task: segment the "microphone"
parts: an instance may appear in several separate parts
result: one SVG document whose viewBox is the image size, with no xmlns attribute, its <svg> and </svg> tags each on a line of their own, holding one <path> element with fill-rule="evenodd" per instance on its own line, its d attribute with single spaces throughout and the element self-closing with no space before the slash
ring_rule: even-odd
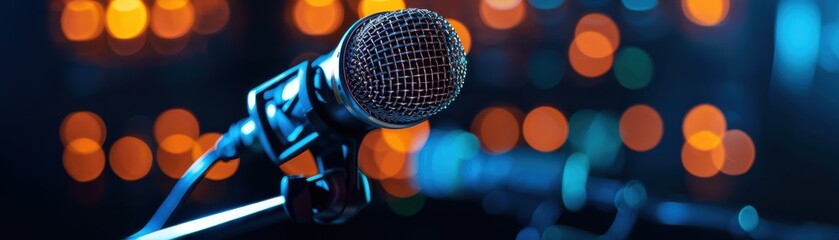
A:
<svg viewBox="0 0 839 240">
<path fill-rule="evenodd" d="M 300 176 L 285 176 L 281 182 L 281 203 L 292 220 L 314 220 L 320 223 L 342 223 L 370 202 L 369 182 L 357 166 L 357 152 L 361 141 L 366 133 L 377 128 L 405 128 L 415 125 L 444 110 L 456 98 L 464 84 L 467 63 L 461 41 L 452 26 L 437 13 L 423 9 L 405 9 L 391 12 L 378 13 L 359 20 L 350 27 L 334 50 L 310 62 L 302 62 L 251 90 L 247 96 L 248 117 L 234 123 L 218 141 L 215 148 L 208 151 L 191 166 L 175 186 L 144 228 L 128 238 L 141 238 L 165 231 L 160 229 L 180 202 L 195 186 L 198 180 L 215 161 L 231 159 L 251 154 L 264 155 L 279 166 L 308 149 L 315 155 L 320 174 L 307 178 Z"/>
<path fill-rule="evenodd" d="M 332 52 L 319 57 L 312 62 L 303 62 L 253 89 L 247 95 L 248 117 L 232 125 L 217 143 L 216 149 L 220 159 L 236 158 L 245 153 L 265 154 L 275 164 L 280 165 L 309 149 L 315 157 L 321 173 L 308 179 L 301 176 L 285 176 L 281 183 L 282 193 L 286 200 L 284 207 L 292 220 L 314 220 L 321 223 L 341 223 L 370 202 L 369 184 L 366 177 L 357 170 L 357 152 L 361 141 L 366 133 L 376 128 L 403 128 L 415 125 L 445 109 L 458 95 L 464 83 L 467 64 L 463 47 L 453 27 L 437 13 L 423 9 L 407 9 L 375 14 L 362 19 L 352 25 Z"/>
<path fill-rule="evenodd" d="M 320 140 L 337 135 L 358 137 L 375 128 L 403 128 L 412 126 L 447 108 L 460 92 L 464 82 L 466 71 L 465 53 L 459 38 L 449 23 L 437 13 L 423 9 L 406 9 L 375 14 L 362 19 L 353 24 L 342 38 L 336 49 L 318 58 L 311 63 L 303 62 L 253 89 L 247 95 L 248 112 L 250 116 L 232 125 L 216 146 L 221 158 L 234 158 L 244 152 L 264 152 L 277 165 L 284 163 Z"/>
</svg>

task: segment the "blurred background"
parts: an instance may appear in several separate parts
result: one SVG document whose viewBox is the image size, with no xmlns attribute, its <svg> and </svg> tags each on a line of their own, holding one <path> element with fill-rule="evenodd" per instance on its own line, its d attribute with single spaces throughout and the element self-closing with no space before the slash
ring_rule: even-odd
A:
<svg viewBox="0 0 839 240">
<path fill-rule="evenodd" d="M 123 238 L 140 229 L 189 165 L 235 121 L 246 116 L 245 97 L 247 91 L 290 67 L 333 50 L 344 31 L 359 18 L 378 12 L 409 8 L 426 8 L 444 15 L 456 30 L 468 54 L 468 74 L 463 92 L 449 109 L 412 129 L 373 131 L 365 137 L 359 157 L 361 170 L 373 180 L 373 203 L 345 224 L 330 226 L 282 221 L 279 211 L 197 234 L 197 238 L 457 239 L 726 238 L 839 238 L 837 134 L 839 125 L 839 2 L 828 0 L 462 0 L 301 0 L 275 1 L 179 0 L 49 0 L 4 2 L 0 12 L 0 106 L 2 110 L 2 181 L 7 231 L 35 238 Z M 306 152 L 279 168 L 266 159 L 239 159 L 216 165 L 170 222 L 175 223 L 278 195 L 282 174 L 318 174 L 311 153 Z"/>
</svg>

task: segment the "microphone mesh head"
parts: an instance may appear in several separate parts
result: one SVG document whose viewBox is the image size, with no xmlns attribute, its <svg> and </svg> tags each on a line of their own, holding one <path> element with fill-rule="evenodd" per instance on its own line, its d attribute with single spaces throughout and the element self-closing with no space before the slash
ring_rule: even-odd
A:
<svg viewBox="0 0 839 240">
<path fill-rule="evenodd" d="M 450 24 L 437 13 L 423 9 L 406 9 L 371 16 L 363 21 L 351 37 L 345 49 L 344 76 L 351 95 L 362 109 L 372 116 L 387 123 L 398 124 L 408 124 L 424 120 L 444 109 L 452 102 L 459 93 L 463 85 L 466 72 L 466 62 L 464 50 L 458 36 Z"/>
</svg>

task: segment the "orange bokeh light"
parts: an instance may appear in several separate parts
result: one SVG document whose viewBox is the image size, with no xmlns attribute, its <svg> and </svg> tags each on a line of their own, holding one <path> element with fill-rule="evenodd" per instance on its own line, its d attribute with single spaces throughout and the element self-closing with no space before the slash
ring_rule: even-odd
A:
<svg viewBox="0 0 839 240">
<path fill-rule="evenodd" d="M 620 46 L 620 32 L 615 22 L 609 16 L 599 13 L 592 13 L 586 15 L 578 21 L 575 30 L 575 38 L 586 32 L 594 32 L 599 33 L 608 40 L 613 52 Z M 601 43 L 600 45 L 606 45 Z"/>
<path fill-rule="evenodd" d="M 218 161 L 211 166 L 208 170 L 206 177 L 211 180 L 218 180 L 216 181 L 224 180 L 232 176 L 237 170 L 240 162 L 239 158 L 223 161 Z M 219 133 L 210 132 L 212 133 L 205 133 L 198 138 L 197 145 L 193 145 L 196 149 L 192 149 L 192 156 L 194 162 L 210 149 L 214 149 L 216 143 L 221 136 L 221 134 Z"/>
<path fill-rule="evenodd" d="M 557 109 L 547 106 L 543 106 L 534 109 L 528 113 L 524 120 L 522 130 L 525 141 L 535 150 L 543 152 L 551 152 L 561 147 L 566 141 L 568 135 L 569 129 L 568 123 L 566 117 Z"/>
<path fill-rule="evenodd" d="M 151 169 L 153 158 L 151 151 L 147 144 L 142 140 L 132 136 L 119 138 L 111 147 L 109 154 L 109 164 L 113 172 L 120 178 L 127 181 L 134 181 L 145 177 Z"/>
<path fill-rule="evenodd" d="M 361 0 L 358 9 L 360 17 L 365 17 L 376 13 L 404 9 L 406 8 L 406 3 L 402 0 Z"/>
<path fill-rule="evenodd" d="M 200 151 L 201 148 L 194 139 L 182 134 L 175 134 L 166 138 L 160 142 L 156 154 L 159 168 L 168 176 L 174 179 L 179 179 L 197 158 L 193 157 L 197 154 L 202 154 Z"/>
<path fill-rule="evenodd" d="M 362 141 L 358 156 L 359 167 L 366 175 L 374 179 L 381 180 L 394 177 L 403 172 L 404 167 L 408 157 L 408 153 L 395 150 L 387 143 L 384 136 L 383 129 L 377 129 L 368 133 Z"/>
<path fill-rule="evenodd" d="M 716 148 L 721 144 L 723 135 L 727 129 L 725 115 L 716 107 L 709 104 L 700 104 L 689 111 L 684 120 L 683 125 L 683 134 L 688 143 L 694 148 L 704 151 L 709 151 Z"/>
<path fill-rule="evenodd" d="M 305 177 L 310 177 L 318 174 L 319 170 L 317 165 L 316 160 L 310 150 L 303 151 L 304 152 L 279 166 L 282 172 L 287 175 L 302 175 Z"/>
<path fill-rule="evenodd" d="M 754 162 L 756 153 L 754 144 L 750 136 L 742 130 L 730 130 L 723 136 L 722 145 L 725 150 L 725 157 L 724 161 L 715 161 L 715 166 L 723 173 L 734 176 L 741 175 L 747 172 L 752 166 Z"/>
<path fill-rule="evenodd" d="M 193 26 L 195 19 L 195 12 L 192 3 L 188 0 L 156 0 L 154 5 L 152 6 L 151 23 L 151 30 L 159 37 L 166 39 L 172 39 L 179 38 L 187 34 Z"/>
<path fill-rule="evenodd" d="M 522 4 L 520 3 L 524 0 L 482 0 L 480 1 L 484 2 L 495 9 L 502 10 L 509 10 L 516 7 Z"/>
<path fill-rule="evenodd" d="M 576 44 L 577 39 L 576 37 L 569 48 L 569 62 L 574 70 L 581 75 L 589 78 L 593 78 L 601 76 L 607 72 L 612 67 L 615 55 L 611 54 L 603 58 L 592 58 L 585 55 Z"/>
<path fill-rule="evenodd" d="M 87 111 L 82 111 L 78 112 L 74 112 L 67 115 L 63 120 L 60 126 L 60 138 L 63 144 L 67 145 L 74 140 L 82 138 L 90 139 L 99 145 L 103 144 L 106 137 L 106 127 L 104 121 L 95 113 Z"/>
<path fill-rule="evenodd" d="M 314 36 L 327 35 L 333 33 L 341 24 L 343 20 L 343 15 L 344 11 L 340 1 L 334 0 L 328 1 L 298 0 L 293 9 L 293 20 L 298 29 L 305 34 Z"/>
<path fill-rule="evenodd" d="M 698 25 L 705 26 L 714 26 L 719 24 L 727 17 L 730 3 L 729 0 L 682 0 L 682 9 L 686 17 L 691 21 Z"/>
<path fill-rule="evenodd" d="M 175 134 L 181 134 L 193 139 L 197 139 L 199 135 L 199 125 L 197 120 L 193 114 L 187 110 L 178 108 L 165 111 L 156 118 L 154 125 L 154 135 L 155 139 L 158 143 L 162 143 L 166 138 Z"/>
<path fill-rule="evenodd" d="M 85 152 L 77 151 L 76 148 L 68 147 L 64 149 L 62 156 L 62 163 L 67 174 L 73 179 L 78 182 L 89 182 L 98 178 L 101 174 L 105 166 L 105 158 L 103 150 L 99 147 L 95 147 L 93 151 Z M 98 145 L 95 141 L 85 138 L 80 138 L 72 141 L 69 145 L 86 145 L 93 144 Z M 76 144 L 76 141 L 84 141 L 85 143 Z"/>
<path fill-rule="evenodd" d="M 692 175 L 702 178 L 706 178 L 711 177 L 719 173 L 720 170 L 717 168 L 715 162 L 725 158 L 725 150 L 723 147 L 719 146 L 710 151 L 703 151 L 693 148 L 687 141 L 683 146 L 681 154 L 683 167 Z"/>
<path fill-rule="evenodd" d="M 576 36 L 574 42 L 583 54 L 589 57 L 598 59 L 607 57 L 613 54 L 614 48 L 611 44 L 609 40 L 602 34 L 597 32 L 591 31 L 585 31 Z"/>
<path fill-rule="evenodd" d="M 386 179 L 381 181 L 381 184 L 385 191 L 392 196 L 400 198 L 407 198 L 412 196 L 418 193 L 420 189 L 413 179 L 397 179 Z"/>
<path fill-rule="evenodd" d="M 457 34 L 460 40 L 466 54 L 468 54 L 471 48 L 471 35 L 468 28 L 461 22 L 455 19 L 447 18 L 446 20 L 448 21 L 453 28 Z"/>
<path fill-rule="evenodd" d="M 520 24 L 524 19 L 526 15 L 526 6 L 519 1 L 515 6 L 505 10 L 500 10 L 491 6 L 485 1 L 480 1 L 479 14 L 483 22 L 488 26 L 495 29 L 504 30 L 512 28 Z"/>
<path fill-rule="evenodd" d="M 430 131 L 430 126 L 429 121 L 426 120 L 414 126 L 401 129 L 392 129 L 382 128 L 382 136 L 384 140 L 391 149 L 404 153 L 413 152 L 417 151 L 423 147 L 428 138 Z"/>
<path fill-rule="evenodd" d="M 509 108 L 495 107 L 490 107 L 480 112 L 473 121 L 471 127 L 472 131 L 480 140 L 481 144 L 487 151 L 498 154 L 506 152 L 512 149 L 518 142 L 520 134 L 519 121 L 515 114 Z"/>
<path fill-rule="evenodd" d="M 97 38 L 100 35 L 104 28 L 104 11 L 102 6 L 99 2 L 88 0 L 79 0 L 67 2 L 61 14 L 61 29 L 66 38 L 71 41 L 85 41 Z"/>
<path fill-rule="evenodd" d="M 626 146 L 631 149 L 640 152 L 648 151 L 658 145 L 663 135 L 663 122 L 658 112 L 648 105 L 641 104 L 630 107 L 621 115 L 619 127 L 621 138 Z"/>
<path fill-rule="evenodd" d="M 113 38 L 120 39 L 130 39 L 138 37 L 145 31 L 148 24 L 148 11 L 146 6 L 141 0 L 112 0 L 108 6 L 106 12 L 106 24 L 108 32 Z"/>
<path fill-rule="evenodd" d="M 195 11 L 195 21 L 193 29 L 196 33 L 203 34 L 211 34 L 219 31 L 228 23 L 230 11 L 227 0 L 191 0 Z"/>
</svg>

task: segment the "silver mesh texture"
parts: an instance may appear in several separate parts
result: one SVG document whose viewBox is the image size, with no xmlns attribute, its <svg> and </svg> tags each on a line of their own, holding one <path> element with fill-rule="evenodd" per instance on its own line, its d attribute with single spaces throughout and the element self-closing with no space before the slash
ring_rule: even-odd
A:
<svg viewBox="0 0 839 240">
<path fill-rule="evenodd" d="M 467 62 L 460 39 L 449 23 L 437 13 L 423 9 L 406 9 L 372 16 L 358 27 L 345 48 L 344 78 L 352 96 L 364 111 L 376 118 L 385 122 L 396 124 L 412 123 L 426 119 L 444 109 L 457 97 L 464 83 Z"/>
</svg>

